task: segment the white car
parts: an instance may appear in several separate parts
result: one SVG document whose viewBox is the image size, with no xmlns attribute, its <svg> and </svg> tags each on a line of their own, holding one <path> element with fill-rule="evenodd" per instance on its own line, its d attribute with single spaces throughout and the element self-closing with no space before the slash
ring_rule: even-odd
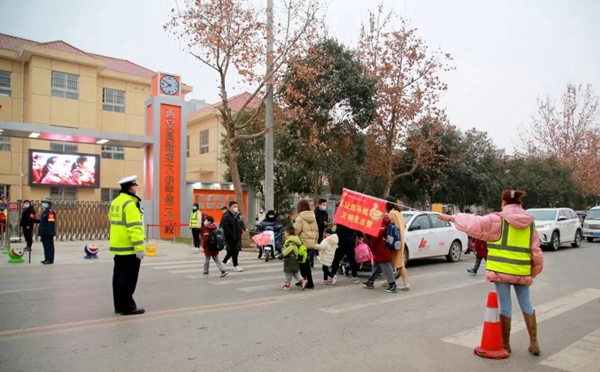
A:
<svg viewBox="0 0 600 372">
<path fill-rule="evenodd" d="M 406 245 L 404 255 L 405 266 L 409 259 L 410 260 L 433 257 L 445 256 L 449 262 L 456 262 L 460 260 L 463 251 L 463 247 L 467 248 L 468 238 L 465 233 L 458 230 L 449 222 L 442 221 L 438 219 L 439 213 L 431 212 L 409 211 L 402 212 L 406 222 Z"/>
<path fill-rule="evenodd" d="M 534 216 L 535 220 L 536 229 L 540 238 L 541 245 L 549 248 L 555 251 L 559 249 L 561 244 L 571 244 L 572 247 L 580 247 L 583 238 L 582 229 L 578 216 L 572 209 L 566 208 L 542 208 L 538 209 L 528 209 L 526 212 Z"/>
<path fill-rule="evenodd" d="M 597 206 L 592 208 L 587 212 L 583 226 L 583 234 L 586 239 L 587 237 L 587 242 L 593 242 L 595 238 L 600 238 L 600 207 Z"/>
</svg>

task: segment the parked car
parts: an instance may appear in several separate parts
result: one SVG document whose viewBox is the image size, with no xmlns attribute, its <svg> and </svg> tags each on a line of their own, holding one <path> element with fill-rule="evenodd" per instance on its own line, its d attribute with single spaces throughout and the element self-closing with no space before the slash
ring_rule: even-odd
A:
<svg viewBox="0 0 600 372">
<path fill-rule="evenodd" d="M 465 233 L 458 230 L 449 222 L 438 220 L 439 213 L 429 212 L 406 211 L 402 212 L 407 224 L 406 231 L 406 245 L 404 255 L 405 265 L 410 260 L 434 257 L 445 256 L 449 262 L 456 262 L 460 260 L 462 255 L 463 247 L 467 247 L 468 241 L 468 237 Z"/>
<path fill-rule="evenodd" d="M 559 249 L 561 245 L 569 243 L 573 247 L 580 247 L 583 237 L 582 228 L 577 215 L 572 209 L 566 208 L 541 208 L 537 209 L 528 209 L 527 212 L 535 217 L 535 225 L 541 241 L 541 245 L 555 251 Z"/>
<path fill-rule="evenodd" d="M 588 242 L 593 242 L 595 238 L 600 238 L 600 206 L 596 206 L 589 210 L 585 217 L 585 220 L 583 224 L 583 234 L 586 238 Z"/>
</svg>

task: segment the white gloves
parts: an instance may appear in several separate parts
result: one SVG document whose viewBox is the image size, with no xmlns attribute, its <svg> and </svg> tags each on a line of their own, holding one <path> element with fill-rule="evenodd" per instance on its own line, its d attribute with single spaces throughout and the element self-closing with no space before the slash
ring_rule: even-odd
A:
<svg viewBox="0 0 600 372">
<path fill-rule="evenodd" d="M 141 251 L 136 253 L 136 257 L 141 260 L 143 259 L 146 254 L 146 252 L 145 251 Z"/>
</svg>

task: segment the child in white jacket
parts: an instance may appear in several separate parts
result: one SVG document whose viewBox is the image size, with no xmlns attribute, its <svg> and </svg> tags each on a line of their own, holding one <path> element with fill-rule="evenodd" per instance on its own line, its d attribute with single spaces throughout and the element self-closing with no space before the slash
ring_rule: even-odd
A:
<svg viewBox="0 0 600 372">
<path fill-rule="evenodd" d="M 330 267 L 334 259 L 335 253 L 338 247 L 339 240 L 337 235 L 332 231 L 330 230 L 326 232 L 329 234 L 322 242 L 317 244 L 315 247 L 319 252 L 318 258 L 322 265 L 323 275 L 323 279 L 318 283 L 326 285 L 331 283 L 331 279 L 336 275 L 330 271 Z"/>
</svg>

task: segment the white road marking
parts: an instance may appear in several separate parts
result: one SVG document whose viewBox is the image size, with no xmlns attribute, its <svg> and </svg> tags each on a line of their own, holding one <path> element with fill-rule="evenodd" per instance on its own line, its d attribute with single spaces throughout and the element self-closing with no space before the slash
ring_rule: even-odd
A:
<svg viewBox="0 0 600 372">
<path fill-rule="evenodd" d="M 600 289 L 586 288 L 576 292 L 539 305 L 535 306 L 537 322 L 540 323 L 583 305 L 600 297 Z M 480 326 L 443 338 L 442 341 L 458 345 L 472 348 L 478 346 L 481 340 L 482 332 L 482 326 Z M 513 311 L 513 317 L 511 333 L 515 333 L 522 330 L 526 329 L 521 313 Z"/>
<path fill-rule="evenodd" d="M 15 293 L 29 291 L 39 291 L 53 289 L 53 287 L 44 287 L 42 288 L 36 288 L 24 289 L 14 290 L 0 291 L 0 294 Z"/>
<path fill-rule="evenodd" d="M 267 284 L 269 285 L 256 286 L 252 287 L 236 288 L 236 290 L 246 292 L 248 293 L 269 290 L 274 290 L 279 289 L 280 285 L 274 284 Z"/>
<path fill-rule="evenodd" d="M 208 282 L 209 284 L 216 285 L 226 285 L 244 283 L 263 281 L 267 280 L 271 280 L 282 279 L 283 277 L 283 273 L 282 275 L 274 276 L 268 276 L 256 278 L 236 279 L 231 280 L 227 279 L 224 279 L 220 281 L 212 281 Z"/>
<path fill-rule="evenodd" d="M 372 306 L 395 302 L 417 297 L 425 296 L 433 294 L 462 288 L 475 285 L 486 284 L 486 282 L 478 281 L 474 281 L 470 282 L 464 282 L 448 286 L 425 290 L 418 290 L 406 293 L 400 293 L 393 295 L 386 296 L 366 302 L 364 301 L 354 301 L 354 302 L 338 306 L 319 309 L 322 311 L 330 314 L 334 314 L 361 309 Z"/>
<path fill-rule="evenodd" d="M 559 352 L 554 354 L 539 364 L 559 369 L 564 371 L 573 372 L 585 372 L 597 370 L 600 364 L 600 329 L 591 333 Z"/>
<path fill-rule="evenodd" d="M 188 262 L 187 264 L 183 264 L 177 265 L 167 266 L 153 267 L 153 269 L 161 270 L 164 269 L 174 269 L 183 268 L 198 267 L 198 268 L 203 266 L 204 265 L 203 261 L 202 263 L 192 263 Z"/>
<path fill-rule="evenodd" d="M 244 275 L 245 274 L 271 273 L 280 271 L 283 276 L 283 267 L 274 267 L 270 269 L 260 270 L 250 270 L 246 271 L 244 266 L 240 265 L 240 267 L 244 268 L 245 271 L 241 272 L 235 272 L 232 267 L 228 267 L 229 275 L 233 274 L 237 275 L 238 274 Z M 168 273 L 175 274 L 182 274 L 198 272 L 202 268 L 197 268 L 199 269 L 176 270 L 172 271 L 168 271 Z"/>
</svg>

